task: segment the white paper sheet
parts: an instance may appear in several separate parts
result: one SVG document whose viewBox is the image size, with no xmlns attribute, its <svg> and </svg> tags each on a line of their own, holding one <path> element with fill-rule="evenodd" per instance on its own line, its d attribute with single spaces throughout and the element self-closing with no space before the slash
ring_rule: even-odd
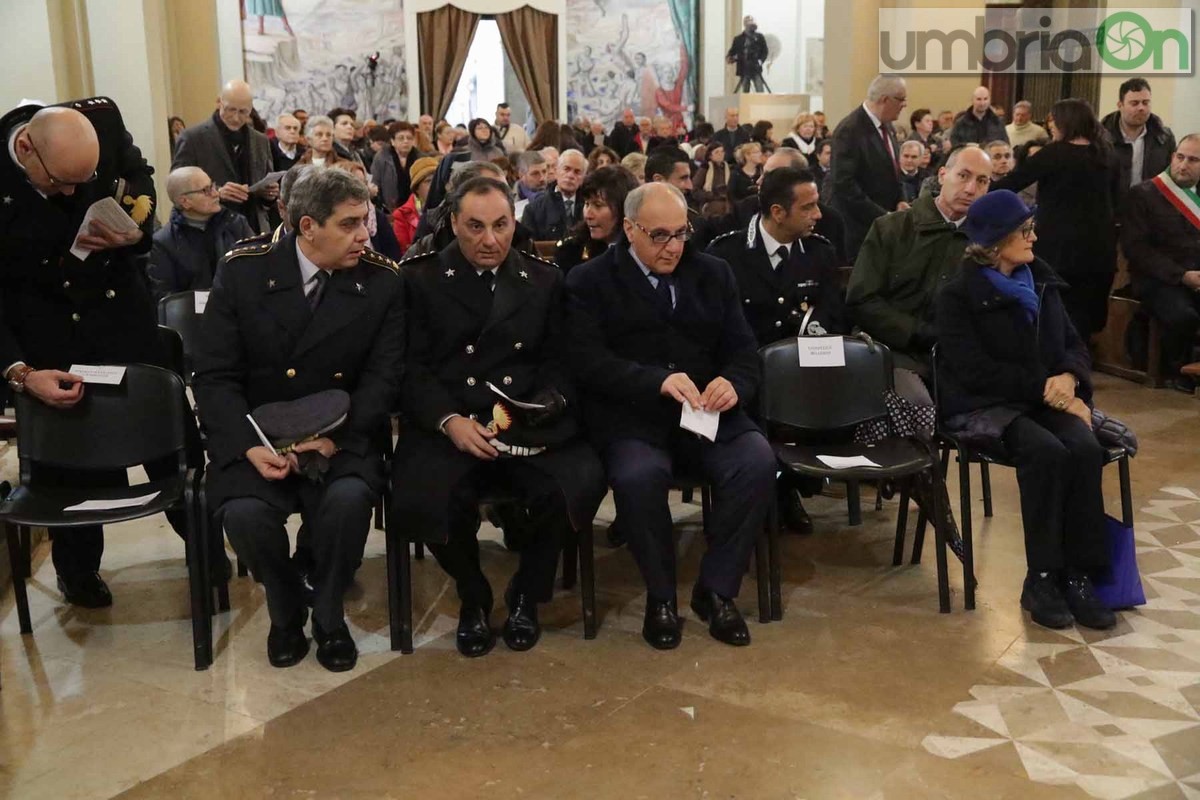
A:
<svg viewBox="0 0 1200 800">
<path fill-rule="evenodd" d="M 543 404 L 538 404 L 519 401 L 512 398 L 507 395 L 500 389 L 491 382 L 486 382 L 486 386 L 495 394 L 515 407 L 527 410 L 536 410 L 545 409 L 547 406 Z"/>
<path fill-rule="evenodd" d="M 92 204 L 87 211 L 76 236 L 76 242 L 71 249 L 70 253 L 80 260 L 85 260 L 92 251 L 78 247 L 78 239 L 80 235 L 89 234 L 90 223 L 97 220 L 118 233 L 132 233 L 138 230 L 138 226 L 114 198 L 107 196 Z"/>
<path fill-rule="evenodd" d="M 70 372 L 83 378 L 85 383 L 109 385 L 120 385 L 123 380 L 127 367 L 121 366 L 99 365 L 83 365 L 75 364 L 70 367 Z"/>
<path fill-rule="evenodd" d="M 797 339 L 798 344 L 799 362 L 800 367 L 845 367 L 845 357 L 844 342 L 840 336 L 811 337 L 804 336 Z"/>
<path fill-rule="evenodd" d="M 706 410 L 693 410 L 689 403 L 683 403 L 681 412 L 680 427 L 693 432 L 711 441 L 715 441 L 719 426 L 720 413 Z"/>
<path fill-rule="evenodd" d="M 203 314 L 206 308 L 210 293 L 209 291 L 194 291 L 194 306 L 196 314 Z"/>
<path fill-rule="evenodd" d="M 842 457 L 829 455 L 818 455 L 815 457 L 831 469 L 847 469 L 859 467 L 874 467 L 878 468 L 882 466 L 863 456 Z"/>
<path fill-rule="evenodd" d="M 271 184 L 279 182 L 286 171 L 275 171 L 269 173 L 260 180 L 248 187 L 249 193 L 254 194 L 258 193 L 263 190 Z"/>
<path fill-rule="evenodd" d="M 74 511 L 82 512 L 114 510 L 144 506 L 160 495 L 159 491 L 143 496 L 111 500 L 89 500 L 63 509 L 67 512 Z"/>
</svg>

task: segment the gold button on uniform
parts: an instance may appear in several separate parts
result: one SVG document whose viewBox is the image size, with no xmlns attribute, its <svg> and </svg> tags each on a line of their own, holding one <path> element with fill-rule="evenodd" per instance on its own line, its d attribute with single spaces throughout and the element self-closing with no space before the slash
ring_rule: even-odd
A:
<svg viewBox="0 0 1200 800">
<path fill-rule="evenodd" d="M 503 384 L 507 386 L 512 384 L 513 380 L 510 376 L 504 376 L 503 380 Z"/>
<path fill-rule="evenodd" d="M 110 289 L 105 292 L 106 298 L 111 299 L 115 298 L 116 294 L 115 290 Z"/>
<path fill-rule="evenodd" d="M 71 285 L 70 281 L 64 281 L 63 286 L 64 289 L 69 289 Z"/>
<path fill-rule="evenodd" d="M 334 374 L 333 378 L 336 380 L 342 380 L 343 378 L 343 373 L 339 372 Z"/>
<path fill-rule="evenodd" d="M 466 380 L 467 385 L 472 387 L 476 385 L 476 379 L 473 377 L 468 377 Z"/>
<path fill-rule="evenodd" d="M 520 350 L 524 347 L 522 342 L 516 342 L 514 345 L 514 349 L 516 350 Z"/>
<path fill-rule="evenodd" d="M 465 352 L 469 355 L 475 353 L 475 347 L 469 343 L 465 348 Z"/>
<path fill-rule="evenodd" d="M 782 326 L 782 322 L 777 320 L 775 323 L 775 327 L 778 328 L 779 328 Z"/>
<path fill-rule="evenodd" d="M 783 297 L 779 297 L 777 302 L 781 305 L 785 303 L 785 298 Z"/>
<path fill-rule="evenodd" d="M 297 374 L 295 368 L 288 368 L 285 373 L 288 378 L 294 378 Z"/>
<path fill-rule="evenodd" d="M 76 313 L 71 314 L 71 318 L 74 322 L 78 322 L 82 319 L 81 318 L 80 314 Z"/>
</svg>

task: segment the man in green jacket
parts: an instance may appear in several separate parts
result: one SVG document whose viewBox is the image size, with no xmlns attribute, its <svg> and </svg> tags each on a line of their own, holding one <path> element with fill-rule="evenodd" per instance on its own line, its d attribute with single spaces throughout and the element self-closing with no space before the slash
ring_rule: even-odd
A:
<svg viewBox="0 0 1200 800">
<path fill-rule="evenodd" d="M 969 239 L 959 229 L 971 204 L 988 192 L 992 169 L 988 155 L 977 145 L 965 145 L 953 150 L 937 174 L 941 189 L 936 197 L 929 191 L 922 192 L 909 209 L 891 213 L 874 220 L 855 262 L 847 290 L 847 308 L 854 325 L 893 350 L 896 393 L 918 405 L 932 405 L 932 400 L 921 376 L 928 376 L 930 351 L 935 341 L 934 298 L 939 288 L 956 273 Z"/>
</svg>

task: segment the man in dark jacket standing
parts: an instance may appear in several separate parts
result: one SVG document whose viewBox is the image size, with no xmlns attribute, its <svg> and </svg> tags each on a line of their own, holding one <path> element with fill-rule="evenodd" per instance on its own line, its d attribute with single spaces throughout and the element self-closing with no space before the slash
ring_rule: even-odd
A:
<svg viewBox="0 0 1200 800">
<path fill-rule="evenodd" d="M 167 190 L 174 206 L 169 223 L 154 234 L 149 269 L 153 292 L 156 299 L 181 291 L 201 291 L 210 289 L 217 266 L 222 256 L 231 250 L 237 242 L 255 235 L 243 216 L 221 206 L 215 184 L 200 167 L 183 167 L 173 171 L 168 177 Z"/>
<path fill-rule="evenodd" d="M 648 590 L 642 637 L 656 649 L 673 649 L 681 642 L 676 597 L 675 551 L 668 497 L 675 468 L 697 470 L 712 487 L 713 513 L 705 530 L 708 543 L 690 605 L 717 640 L 734 645 L 749 645 L 750 634 L 735 603 L 756 537 L 768 513 L 775 473 L 775 457 L 764 436 L 746 413 L 760 384 L 756 342 L 742 311 L 732 270 L 721 260 L 689 250 L 686 203 L 680 190 L 668 183 L 650 183 L 630 192 L 625 203 L 624 238 L 599 257 L 573 269 L 568 277 L 568 354 L 579 386 L 585 422 L 603 459 L 623 528 Z M 705 439 L 680 426 L 691 410 L 704 412 L 715 428 Z"/>
<path fill-rule="evenodd" d="M 258 189 L 252 196 L 249 189 L 273 170 L 274 162 L 268 138 L 249 125 L 253 102 L 252 90 L 244 81 L 234 80 L 224 86 L 220 95 L 217 109 L 210 118 L 185 130 L 178 139 L 172 162 L 172 169 L 187 166 L 200 166 L 218 186 L 218 194 L 224 206 L 242 214 L 258 234 L 265 233 L 271 229 L 270 212 L 278 195 L 278 182 Z"/>
<path fill-rule="evenodd" d="M 970 108 L 958 115 L 950 133 L 951 145 L 956 146 L 969 143 L 983 145 L 998 140 L 1009 142 L 1004 121 L 992 110 L 990 103 L 990 89 L 981 86 L 974 91 Z"/>
<path fill-rule="evenodd" d="M 1131 78 L 1120 85 L 1117 110 L 1105 116 L 1101 123 L 1110 136 L 1120 164 L 1120 179 L 1113 207 L 1120 212 L 1129 189 L 1163 172 L 1171 162 L 1177 144 L 1173 133 L 1151 109 L 1152 94 L 1149 83 L 1144 78 Z"/>
<path fill-rule="evenodd" d="M 762 64 L 768 57 L 768 47 L 764 35 L 758 32 L 758 26 L 752 16 L 745 16 L 744 21 L 744 31 L 734 37 L 726 57 L 727 63 L 736 64 L 736 74 L 739 80 L 734 93 L 750 92 L 752 82 L 755 92 L 764 92 L 766 89 L 762 75 Z"/>
<path fill-rule="evenodd" d="M 255 244 L 233 251 L 221 265 L 205 312 L 193 387 L 208 435 L 207 499 L 236 550 L 265 589 L 271 628 L 267 643 L 269 663 L 277 667 L 290 667 L 304 658 L 310 646 L 303 630 L 308 614 L 301 579 L 290 559 L 285 522 L 290 514 L 300 511 L 314 557 L 312 614 L 318 661 L 331 672 L 353 669 L 358 652 L 344 620 L 343 596 L 362 557 L 375 499 L 383 487 L 381 435 L 394 408 L 403 371 L 404 331 L 402 284 L 393 262 L 369 249 L 365 219 L 370 208 L 367 187 L 345 171 L 320 168 L 306 175 L 289 190 L 288 207 L 295 230 L 274 243 Z M 330 432 L 297 444 L 286 457 L 263 443 L 247 416 L 263 404 L 297 400 L 335 388 L 351 395 L 347 419 Z M 302 470 L 301 459 L 321 458 L 327 467 L 316 480 Z"/>
<path fill-rule="evenodd" d="M 608 138 L 607 144 L 623 158 L 630 153 L 640 151 L 639 142 L 639 129 L 635 115 L 631 108 L 625 108 L 622 113 L 621 119 L 615 123 L 612 131 Z"/>
<path fill-rule="evenodd" d="M 895 76 L 878 75 L 869 85 L 866 101 L 838 124 L 833 135 L 833 151 L 830 176 L 833 207 L 842 214 L 846 225 L 846 251 L 851 262 L 855 259 L 869 228 L 876 218 L 893 211 L 909 207 L 902 200 L 902 188 L 899 176 L 899 147 L 892 124 L 906 105 L 907 89 L 903 79 Z"/>
<path fill-rule="evenodd" d="M 1167 375 L 1180 389 L 1190 392 L 1195 388 L 1191 378 L 1179 374 L 1180 367 L 1191 361 L 1200 325 L 1200 196 L 1196 192 L 1200 177 L 1200 134 L 1189 134 L 1180 141 L 1167 171 L 1130 189 L 1120 234 L 1122 248 L 1128 260 L 1135 293 L 1164 328 L 1163 357 Z"/>
</svg>

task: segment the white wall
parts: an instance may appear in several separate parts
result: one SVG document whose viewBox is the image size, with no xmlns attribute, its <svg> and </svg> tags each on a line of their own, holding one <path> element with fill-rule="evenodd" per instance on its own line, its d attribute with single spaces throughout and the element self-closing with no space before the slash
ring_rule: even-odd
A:
<svg viewBox="0 0 1200 800">
<path fill-rule="evenodd" d="M 51 21 L 46 0 L 3 0 L 0 4 L 0 30 L 5 31 L 3 46 L 0 46 L 0 73 L 3 77 L 0 88 L 0 115 L 15 107 L 23 99 L 34 99 L 52 103 L 67 99 L 57 97 L 55 54 L 51 39 Z"/>
</svg>

